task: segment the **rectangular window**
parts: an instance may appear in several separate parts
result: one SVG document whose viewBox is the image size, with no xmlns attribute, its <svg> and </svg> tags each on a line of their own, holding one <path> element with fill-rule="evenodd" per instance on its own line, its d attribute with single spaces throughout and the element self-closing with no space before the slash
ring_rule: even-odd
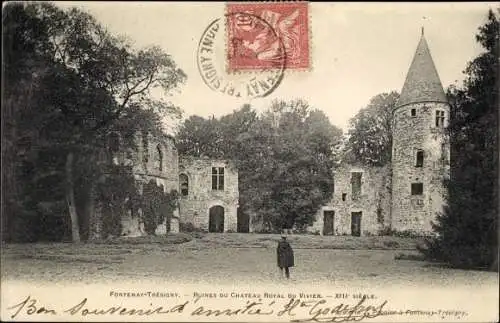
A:
<svg viewBox="0 0 500 323">
<path fill-rule="evenodd" d="M 416 154 L 416 160 L 415 167 L 423 167 L 424 157 L 424 152 L 422 150 L 418 150 Z"/>
<path fill-rule="evenodd" d="M 414 117 L 416 116 L 416 109 L 414 108 L 412 109 L 411 110 L 411 116 Z"/>
<path fill-rule="evenodd" d="M 346 193 L 342 193 L 342 201 L 346 201 L 346 198 L 347 194 Z"/>
<path fill-rule="evenodd" d="M 423 183 L 412 183 L 411 186 L 411 195 L 423 195 Z"/>
<path fill-rule="evenodd" d="M 212 167 L 212 190 L 224 190 L 224 168 L 222 167 Z"/>
<path fill-rule="evenodd" d="M 435 125 L 440 128 L 444 127 L 444 119 L 445 121 L 444 111 L 440 110 L 436 110 L 436 114 Z"/>
<path fill-rule="evenodd" d="M 352 200 L 358 200 L 361 194 L 361 185 L 362 173 L 360 172 L 355 172 L 351 173 L 351 178 L 352 196 Z"/>
</svg>

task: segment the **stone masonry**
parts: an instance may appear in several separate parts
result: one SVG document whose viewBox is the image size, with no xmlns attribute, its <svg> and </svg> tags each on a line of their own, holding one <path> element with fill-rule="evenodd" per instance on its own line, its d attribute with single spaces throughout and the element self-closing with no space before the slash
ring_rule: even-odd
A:
<svg viewBox="0 0 500 323">
<path fill-rule="evenodd" d="M 391 184 L 390 169 L 387 167 L 365 167 L 353 165 L 341 165 L 334 173 L 335 185 L 332 199 L 317 212 L 316 216 L 316 220 L 312 226 L 308 228 L 308 231 L 325 235 L 356 235 L 356 228 L 352 225 L 353 213 L 360 215 L 359 230 L 359 235 L 375 235 L 380 233 L 380 231 L 390 226 L 391 220 L 390 216 L 391 198 Z M 353 173 L 358 173 L 360 177 L 360 188 L 358 195 L 355 191 L 355 186 Z M 332 217 L 333 221 L 329 222 L 328 217 Z"/>
<path fill-rule="evenodd" d="M 439 103 L 429 102 L 412 104 L 398 108 L 394 114 L 394 140 L 392 157 L 393 175 L 393 198 L 392 203 L 393 221 L 392 226 L 394 230 L 432 231 L 431 223 L 442 209 L 444 202 L 444 193 L 443 180 L 449 171 L 449 144 L 444 133 L 444 128 L 435 126 L 435 116 L 437 111 L 443 111 L 446 121 L 450 112 L 447 103 Z M 417 166 L 417 152 L 421 152 L 423 161 Z M 416 116 L 411 117 L 411 109 L 416 109 Z M 421 191 L 411 187 L 422 184 Z"/>
<path fill-rule="evenodd" d="M 384 167 L 369 167 L 358 165 L 342 164 L 334 170 L 334 192 L 330 201 L 318 210 L 314 221 L 307 231 L 323 235 L 351 235 L 358 236 L 379 234 L 387 229 L 399 231 L 409 230 L 419 233 L 429 233 L 432 229 L 432 223 L 445 204 L 446 192 L 443 182 L 449 175 L 450 160 L 449 153 L 449 140 L 445 130 L 449 120 L 450 109 L 423 32 L 411 64 L 398 101 L 393 111 L 393 143 L 391 164 Z M 128 153 L 128 162 L 133 164 L 136 178 L 143 183 L 153 180 L 167 191 L 176 190 L 180 193 L 179 208 L 170 224 L 171 231 L 179 232 L 179 224 L 187 228 L 213 232 L 238 231 L 238 172 L 232 161 L 178 156 L 173 138 L 167 137 L 157 138 L 137 136 L 138 151 Z M 124 235 L 144 235 L 143 225 L 129 214 L 123 218 Z M 166 233 L 167 227 L 165 223 L 157 229 L 157 234 Z M 258 231 L 251 220 L 250 232 Z"/>
<path fill-rule="evenodd" d="M 422 34 L 410 67 L 398 101 L 393 111 L 393 133 L 392 160 L 390 166 L 383 168 L 372 168 L 343 165 L 335 170 L 335 191 L 330 202 L 321 208 L 316 215 L 316 221 L 307 230 L 321 234 L 348 235 L 360 235 L 377 234 L 382 230 L 389 229 L 397 231 L 412 231 L 418 233 L 431 233 L 432 223 L 443 209 L 446 199 L 446 190 L 443 183 L 449 176 L 450 167 L 449 142 L 446 131 L 450 115 L 450 108 L 422 30 Z M 359 196 L 352 200 L 353 184 L 351 180 L 353 172 L 361 173 L 360 189 Z"/>
<path fill-rule="evenodd" d="M 167 136 L 160 137 L 155 137 L 150 134 L 146 137 L 139 133 L 136 136 L 137 150 L 128 149 L 126 156 L 127 163 L 131 163 L 136 180 L 143 184 L 153 180 L 158 186 L 162 186 L 165 192 L 169 192 L 172 190 L 178 190 L 178 153 L 176 148 L 174 138 Z M 122 218 L 122 235 L 127 236 L 138 236 L 145 235 L 144 225 L 140 220 L 138 216 L 132 216 L 129 210 Z M 179 213 L 176 209 L 170 224 L 170 232 L 179 232 Z M 156 234 L 165 234 L 167 231 L 167 226 L 164 222 L 157 227 Z"/>
<path fill-rule="evenodd" d="M 181 223 L 186 226 L 190 225 L 200 230 L 218 232 L 237 231 L 237 213 L 239 197 L 238 184 L 238 173 L 234 165 L 230 161 L 222 160 L 216 160 L 205 158 L 197 158 L 186 156 L 180 157 L 179 168 L 179 176 L 181 179 L 181 196 L 180 205 Z M 211 227 L 210 223 L 214 218 L 218 211 L 222 220 L 221 226 Z M 219 185 L 221 175 L 219 172 L 214 178 L 214 168 L 216 173 L 222 168 L 223 185 L 218 187 L 214 186 L 214 181 Z"/>
<path fill-rule="evenodd" d="M 392 162 L 393 175 L 392 184 L 392 229 L 400 231 L 408 230 L 426 232 L 432 232 L 432 223 L 445 205 L 446 192 L 443 182 L 449 175 L 449 140 L 445 132 L 450 116 L 450 108 L 422 30 L 422 35 L 409 70 L 398 102 L 393 112 L 393 139 Z"/>
<path fill-rule="evenodd" d="M 168 136 L 158 137 L 136 133 L 136 148 L 122 148 L 115 155 L 113 162 L 133 166 L 133 172 L 136 179 L 139 183 L 146 184 L 152 180 L 166 192 L 174 190 L 180 193 L 179 204 L 179 209 L 175 210 L 169 226 L 165 223 L 160 224 L 155 232 L 157 235 L 166 234 L 168 229 L 172 232 L 180 232 L 180 224 L 190 224 L 197 229 L 218 232 L 237 231 L 237 212 L 239 195 L 238 188 L 238 174 L 236 169 L 230 161 L 201 158 L 185 157 L 180 158 L 173 138 Z M 122 217 L 122 235 L 132 237 L 145 235 L 144 224 L 140 221 L 142 210 L 135 216 L 129 209 Z M 217 183 L 216 187 L 212 187 L 213 169 L 215 169 Z"/>
</svg>

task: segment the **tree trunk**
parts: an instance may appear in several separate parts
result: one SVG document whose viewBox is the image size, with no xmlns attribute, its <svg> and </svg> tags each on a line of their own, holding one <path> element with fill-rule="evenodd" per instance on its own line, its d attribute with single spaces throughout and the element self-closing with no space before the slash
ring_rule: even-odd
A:
<svg viewBox="0 0 500 323">
<path fill-rule="evenodd" d="M 66 199 L 68 206 L 68 210 L 70 215 L 72 236 L 72 242 L 80 242 L 80 237 L 78 217 L 76 210 L 75 201 L 74 187 L 73 178 L 73 169 L 72 171 L 74 156 L 73 152 L 69 152 L 67 156 L 65 168 L 66 176 Z"/>
<path fill-rule="evenodd" d="M 15 144 L 17 137 L 17 126 L 14 114 L 14 101 L 8 97 L 4 102 L 1 112 L 1 134 L 2 138 L 1 153 L 2 166 L 1 169 L 1 220 L 1 236 L 3 241 L 9 241 L 13 238 L 18 238 L 14 231 L 13 222 L 15 222 L 14 215 L 17 213 L 15 209 L 16 205 L 13 201 L 18 201 L 18 185 L 16 175 L 16 151 Z"/>
<path fill-rule="evenodd" d="M 101 175 L 96 181 L 92 181 L 87 203 L 89 208 L 89 240 L 94 241 L 102 239 L 102 215 L 103 209 L 101 201 L 97 201 L 97 187 L 99 184 L 104 182 L 104 176 Z"/>
<path fill-rule="evenodd" d="M 87 201 L 86 204 L 88 209 L 89 223 L 88 236 L 88 240 L 91 241 L 100 240 L 100 229 L 99 225 L 101 214 L 100 205 L 96 205 L 95 182 L 92 182 L 90 185 L 89 193 L 87 197 Z"/>
</svg>

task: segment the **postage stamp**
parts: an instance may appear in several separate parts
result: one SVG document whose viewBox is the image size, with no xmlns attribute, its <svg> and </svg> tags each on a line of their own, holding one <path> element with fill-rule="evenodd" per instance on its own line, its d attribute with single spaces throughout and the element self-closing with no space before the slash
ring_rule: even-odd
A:
<svg viewBox="0 0 500 323">
<path fill-rule="evenodd" d="M 278 87 L 283 78 L 286 65 L 286 57 L 284 45 L 277 36 L 278 34 L 274 28 L 268 22 L 261 18 L 252 14 L 242 13 L 227 13 L 225 17 L 220 17 L 212 21 L 205 29 L 199 40 L 196 57 L 199 74 L 206 85 L 214 91 L 236 98 L 249 99 L 268 96 Z M 264 64 L 257 74 L 242 73 L 231 73 L 226 68 L 226 49 L 224 36 L 225 34 L 224 18 L 226 18 L 230 21 L 252 21 L 252 23 L 266 29 L 276 42 L 274 49 L 276 54 L 266 67 Z"/>
<path fill-rule="evenodd" d="M 278 67 L 280 63 L 284 58 L 287 69 L 306 69 L 310 67 L 310 50 L 308 2 L 266 2 L 262 3 L 227 3 L 227 47 L 228 71 L 260 70 Z M 285 51 L 280 51 L 282 46 Z"/>
</svg>

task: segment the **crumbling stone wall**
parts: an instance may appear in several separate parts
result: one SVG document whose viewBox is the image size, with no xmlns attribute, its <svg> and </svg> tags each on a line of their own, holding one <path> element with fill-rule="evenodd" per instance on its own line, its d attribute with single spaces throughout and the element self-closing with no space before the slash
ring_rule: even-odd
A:
<svg viewBox="0 0 500 323">
<path fill-rule="evenodd" d="M 435 103 L 430 102 L 405 105 L 396 109 L 394 113 L 392 162 L 393 173 L 392 186 L 393 195 L 392 206 L 392 229 L 399 231 L 408 230 L 422 232 L 428 232 L 432 230 L 431 223 L 442 210 L 445 200 L 446 191 L 443 184 L 443 179 L 449 175 L 449 143 L 444 129 L 447 125 L 449 118 L 449 105 L 445 103 Z M 444 111 L 444 124 L 441 128 L 436 126 L 436 110 Z M 412 195 L 412 183 L 423 183 L 423 194 Z M 416 167 L 416 154 L 417 150 L 422 150 L 424 158 L 422 167 Z"/>
<path fill-rule="evenodd" d="M 152 180 L 159 186 L 163 186 L 165 192 L 179 189 L 178 176 L 178 162 L 179 158 L 174 139 L 167 136 L 155 137 L 148 133 L 146 141 L 142 133 L 136 133 L 136 149 L 130 148 L 126 149 L 127 153 L 123 155 L 126 160 L 125 162 L 133 165 L 133 170 L 134 176 L 139 183 L 145 184 Z M 138 214 L 132 215 L 130 211 L 122 216 L 122 235 L 127 236 L 140 236 L 145 235 L 144 224 L 139 220 L 142 212 L 140 209 Z M 170 232 L 179 232 L 179 211 L 175 209 L 170 225 Z M 167 223 L 162 223 L 157 228 L 155 234 L 159 235 L 167 233 Z M 161 168 L 158 162 L 161 160 Z M 159 154 L 161 151 L 161 159 Z"/>
<path fill-rule="evenodd" d="M 156 138 L 149 134 L 146 142 L 147 146 L 144 145 L 143 135 L 139 133 L 136 137 L 137 147 L 137 152 L 134 159 L 134 174 L 146 182 L 152 179 L 156 181 L 158 185 L 163 185 L 165 192 L 168 192 L 179 189 L 178 176 L 178 162 L 179 158 L 177 148 L 176 150 L 174 139 L 166 136 L 162 138 Z M 162 156 L 162 162 L 161 171 L 157 164 L 158 158 L 158 153 L 157 148 L 160 148 Z"/>
<path fill-rule="evenodd" d="M 201 230 L 209 231 L 209 216 L 210 208 L 218 205 L 224 207 L 224 231 L 237 231 L 237 211 L 239 198 L 238 181 L 238 173 L 236 168 L 232 162 L 225 160 L 217 160 L 206 158 L 197 158 L 186 156 L 181 156 L 179 163 L 179 170 L 178 175 L 182 174 L 187 175 L 188 181 L 188 193 L 186 197 L 181 195 L 180 202 L 180 220 L 182 224 L 189 225 Z M 224 167 L 224 190 L 212 190 L 212 167 Z"/>
<path fill-rule="evenodd" d="M 322 235 L 324 232 L 324 211 L 334 211 L 333 235 L 352 235 L 351 228 L 352 212 L 361 212 L 361 226 L 360 231 L 361 235 L 377 235 L 382 230 L 390 225 L 391 221 L 391 171 L 389 166 L 385 167 L 366 167 L 355 165 L 343 164 L 334 171 L 334 192 L 331 200 L 325 205 L 318 210 L 315 221 L 308 231 Z M 361 173 L 361 192 L 357 199 L 352 195 L 353 191 L 351 181 L 353 172 Z"/>
</svg>

